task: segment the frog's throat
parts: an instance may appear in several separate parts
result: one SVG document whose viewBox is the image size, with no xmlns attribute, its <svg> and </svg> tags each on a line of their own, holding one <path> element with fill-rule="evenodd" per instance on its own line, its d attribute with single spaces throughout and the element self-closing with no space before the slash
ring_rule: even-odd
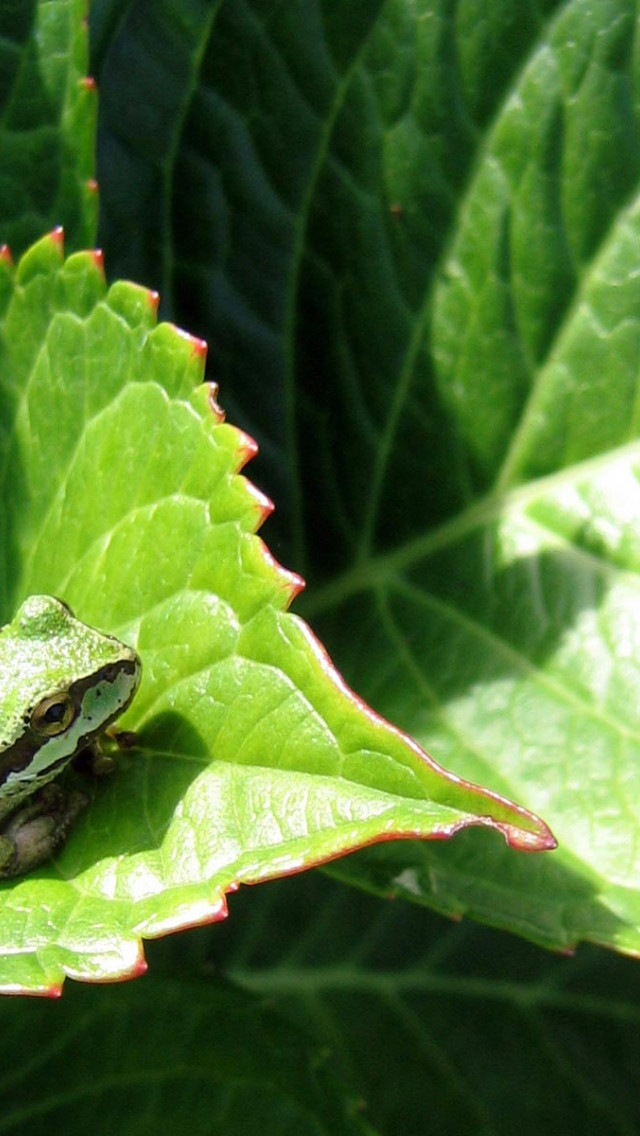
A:
<svg viewBox="0 0 640 1136">
<path fill-rule="evenodd" d="M 0 774 L 0 795 L 4 798 L 13 796 L 24 797 L 49 781 L 78 753 L 125 711 L 136 692 L 140 678 L 140 663 L 135 658 L 121 661 L 117 666 L 109 665 L 88 678 L 73 684 L 70 689 L 76 699 L 80 700 L 78 713 L 68 729 L 60 735 L 47 739 L 34 747 L 33 734 L 29 729 L 11 748 L 11 768 Z M 21 768 L 15 768 L 23 754 L 24 762 Z M 8 752 L 0 757 L 6 760 Z"/>
</svg>

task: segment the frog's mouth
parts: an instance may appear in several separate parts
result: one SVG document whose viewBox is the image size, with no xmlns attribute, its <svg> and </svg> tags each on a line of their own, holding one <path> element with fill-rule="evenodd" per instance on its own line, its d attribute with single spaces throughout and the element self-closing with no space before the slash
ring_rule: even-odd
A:
<svg viewBox="0 0 640 1136">
<path fill-rule="evenodd" d="M 71 684 L 68 691 L 76 707 L 74 718 L 66 729 L 54 737 L 42 738 L 27 724 L 24 732 L 0 758 L 0 783 L 3 787 L 3 796 L 23 797 L 51 780 L 80 752 L 85 748 L 123 713 L 132 700 L 139 686 L 141 675 L 141 664 L 133 652 L 131 657 L 107 664 L 92 674 Z"/>
</svg>

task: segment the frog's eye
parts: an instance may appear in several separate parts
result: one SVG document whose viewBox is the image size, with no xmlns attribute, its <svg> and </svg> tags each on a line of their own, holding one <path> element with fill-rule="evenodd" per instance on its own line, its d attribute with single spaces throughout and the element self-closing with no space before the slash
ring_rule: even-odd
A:
<svg viewBox="0 0 640 1136">
<path fill-rule="evenodd" d="M 76 706 L 70 695 L 65 693 L 60 693 L 47 697 L 34 707 L 31 716 L 31 727 L 40 734 L 49 737 L 55 736 L 65 731 L 75 718 L 76 714 Z"/>
</svg>

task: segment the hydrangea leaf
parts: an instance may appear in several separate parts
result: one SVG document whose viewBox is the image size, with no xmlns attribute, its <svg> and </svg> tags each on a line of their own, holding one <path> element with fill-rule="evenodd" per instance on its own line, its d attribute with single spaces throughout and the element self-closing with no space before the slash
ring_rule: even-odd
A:
<svg viewBox="0 0 640 1136">
<path fill-rule="evenodd" d="M 265 999 L 256 998 L 199 973 L 180 983 L 163 975 L 119 988 L 73 988 L 55 1008 L 39 999 L 3 1000 L 4 1044 L 0 1049 L 9 1068 L 12 1037 L 38 1038 L 29 1058 L 17 1063 L 5 1077 L 0 1094 L 5 1130 L 28 1130 L 34 1136 L 43 1136 L 54 1129 L 107 1133 L 117 1131 L 129 1136 L 138 1129 L 165 1135 L 186 1128 L 195 1132 L 224 1132 L 226 1136 L 254 1136 L 265 1129 L 274 1134 L 288 1132 L 303 1136 L 376 1136 L 363 1114 L 362 1102 L 322 1040 L 292 1024 Z M 123 1066 L 123 1038 L 136 1048 L 135 1059 Z"/>
<path fill-rule="evenodd" d="M 640 627 L 637 581 L 640 168 L 640 65 L 635 8 L 625 0 L 559 0 L 359 1 L 295 0 L 275 8 L 264 0 L 189 7 L 170 0 L 142 23 L 143 2 L 97 1 L 96 73 L 110 93 L 103 103 L 104 232 L 112 269 L 161 286 L 176 317 L 210 339 L 216 373 L 240 422 L 257 433 L 266 457 L 259 483 L 278 488 L 276 521 L 287 557 L 310 581 L 301 603 L 349 681 L 369 702 L 463 775 L 524 801 L 545 816 L 561 844 L 554 857 L 518 857 L 468 831 L 446 848 L 433 843 L 381 845 L 331 866 L 344 880 L 514 929 L 549 945 L 569 950 L 583 938 L 640 954 L 640 846 L 637 647 Z M 149 105 L 163 108 L 162 127 L 148 137 Z M 125 46 L 141 60 L 139 69 L 123 67 Z M 162 96 L 173 79 L 179 90 L 170 107 Z"/>
<path fill-rule="evenodd" d="M 445 838 L 472 823 L 496 828 L 515 849 L 546 849 L 555 843 L 544 823 L 507 799 L 475 787 L 442 770 L 411 740 L 382 720 L 348 689 L 306 624 L 286 610 L 301 581 L 276 564 L 255 532 L 269 511 L 269 503 L 238 471 L 255 450 L 247 436 L 225 422 L 203 375 L 204 345 L 169 325 L 156 323 L 156 296 L 129 283 L 105 284 L 98 256 L 81 252 L 64 261 L 59 232 L 31 247 L 14 270 L 5 262 L 2 379 L 3 453 L 1 599 L 6 618 L 23 597 L 34 592 L 61 595 L 86 622 L 115 633 L 138 648 L 143 661 L 143 687 L 121 723 L 137 733 L 136 751 L 122 758 L 117 774 L 95 790 L 95 799 L 54 863 L 2 888 L 0 987 L 54 989 L 64 973 L 84 978 L 115 977 L 141 969 L 140 939 L 225 915 L 225 894 L 236 887 L 304 869 L 375 841 L 412 836 Z"/>
<path fill-rule="evenodd" d="M 87 0 L 31 0 L 27 3 L 0 4 L 0 155 L 0 244 L 8 244 L 16 257 L 52 226 L 64 224 L 68 249 L 87 247 L 95 241 L 98 201 L 94 170 L 94 156 L 97 101 L 95 84 L 88 74 Z"/>
</svg>

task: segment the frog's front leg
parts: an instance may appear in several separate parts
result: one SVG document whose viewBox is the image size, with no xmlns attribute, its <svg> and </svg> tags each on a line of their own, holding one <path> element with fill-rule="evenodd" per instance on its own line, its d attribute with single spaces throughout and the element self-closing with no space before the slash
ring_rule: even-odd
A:
<svg viewBox="0 0 640 1136">
<path fill-rule="evenodd" d="M 30 797 L 27 804 L 18 807 L 0 827 L 0 878 L 11 878 L 25 873 L 47 861 L 65 841 L 77 817 L 87 805 L 88 799 L 78 791 L 66 792 L 56 783 L 46 784 L 37 794 Z"/>
<path fill-rule="evenodd" d="M 121 730 L 111 726 L 82 750 L 73 760 L 73 765 L 76 770 L 99 779 L 110 776 L 117 767 L 119 754 L 137 744 L 137 736 L 134 732 Z"/>
</svg>

